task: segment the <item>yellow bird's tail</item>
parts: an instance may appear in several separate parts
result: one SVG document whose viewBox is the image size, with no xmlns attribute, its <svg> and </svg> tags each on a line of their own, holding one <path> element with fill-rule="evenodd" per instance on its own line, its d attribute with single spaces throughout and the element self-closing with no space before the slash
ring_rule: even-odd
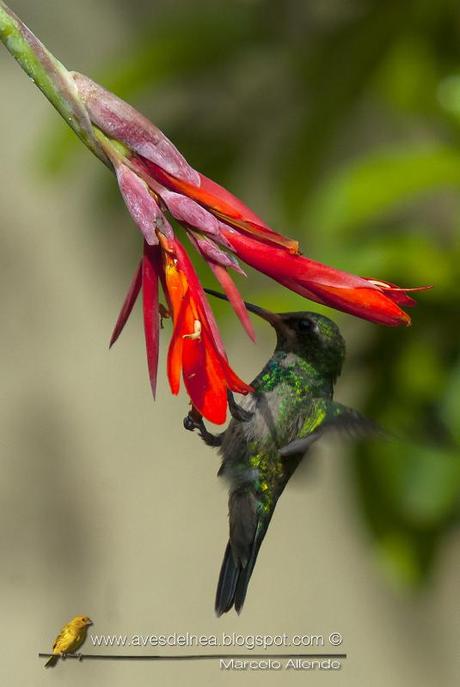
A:
<svg viewBox="0 0 460 687">
<path fill-rule="evenodd" d="M 52 655 L 46 663 L 44 667 L 47 668 L 55 666 L 57 664 L 59 657 L 59 655 Z"/>
</svg>

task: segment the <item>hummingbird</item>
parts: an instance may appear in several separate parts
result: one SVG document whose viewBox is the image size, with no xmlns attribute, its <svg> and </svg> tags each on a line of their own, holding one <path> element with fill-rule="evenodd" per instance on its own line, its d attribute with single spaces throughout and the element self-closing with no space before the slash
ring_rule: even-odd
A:
<svg viewBox="0 0 460 687">
<path fill-rule="evenodd" d="M 232 418 L 225 432 L 215 435 L 207 430 L 201 417 L 193 408 L 183 422 L 187 430 L 197 429 L 207 445 L 218 447 L 222 460 L 218 475 L 227 481 L 229 488 L 229 536 L 219 576 L 215 602 L 215 611 L 218 617 L 234 608 L 238 614 L 242 609 L 258 554 L 279 499 L 289 480 L 312 445 L 328 430 L 337 429 L 366 434 L 377 430 L 377 426 L 358 412 L 333 400 L 334 385 L 341 372 L 345 357 L 345 342 L 336 324 L 325 316 L 312 312 L 297 312 L 275 313 L 245 302 L 248 310 L 268 322 L 276 332 L 276 345 L 272 356 L 251 384 L 253 391 L 238 403 L 230 396 L 229 403 Z M 222 293 L 209 289 L 204 289 L 211 295 L 228 300 Z"/>
</svg>

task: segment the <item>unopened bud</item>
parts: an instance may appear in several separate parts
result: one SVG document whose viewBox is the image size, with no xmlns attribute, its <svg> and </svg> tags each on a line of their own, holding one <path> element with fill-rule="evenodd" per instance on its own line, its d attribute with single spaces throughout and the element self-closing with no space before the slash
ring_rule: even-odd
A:
<svg viewBox="0 0 460 687">
<path fill-rule="evenodd" d="M 158 245 L 157 230 L 169 237 L 173 237 L 173 231 L 171 226 L 164 216 L 146 183 L 136 174 L 125 165 L 121 163 L 115 166 L 119 187 L 126 205 L 133 219 L 141 231 L 145 239 L 149 245 Z"/>
<path fill-rule="evenodd" d="M 177 149 L 162 132 L 145 117 L 127 103 L 102 87 L 84 75 L 77 72 L 71 72 L 79 93 L 85 105 L 91 121 L 110 137 L 124 143 L 133 151 L 157 165 L 163 170 L 177 178 L 196 186 L 200 186 L 200 176 L 187 162 Z"/>
</svg>

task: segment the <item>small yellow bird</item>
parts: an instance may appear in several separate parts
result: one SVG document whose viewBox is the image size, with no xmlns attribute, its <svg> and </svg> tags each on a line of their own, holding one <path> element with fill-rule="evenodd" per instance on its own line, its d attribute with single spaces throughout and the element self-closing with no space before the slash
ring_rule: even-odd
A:
<svg viewBox="0 0 460 687">
<path fill-rule="evenodd" d="M 61 656 L 67 654 L 75 653 L 82 645 L 86 639 L 88 627 L 93 624 L 91 620 L 88 616 L 77 616 L 64 626 L 54 642 L 52 651 L 53 655 L 49 659 L 45 665 L 45 668 L 55 666 Z"/>
</svg>

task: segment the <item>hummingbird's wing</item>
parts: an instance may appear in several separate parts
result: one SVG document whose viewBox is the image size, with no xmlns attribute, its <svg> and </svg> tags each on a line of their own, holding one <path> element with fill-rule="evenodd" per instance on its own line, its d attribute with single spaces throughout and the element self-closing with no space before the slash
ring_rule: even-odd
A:
<svg viewBox="0 0 460 687">
<path fill-rule="evenodd" d="M 344 431 L 354 436 L 364 436 L 383 433 L 378 425 L 355 410 L 337 402 L 324 398 L 313 398 L 308 414 L 294 439 L 279 450 L 280 456 L 287 457 L 305 453 L 309 447 L 327 431 L 331 430 Z"/>
</svg>

